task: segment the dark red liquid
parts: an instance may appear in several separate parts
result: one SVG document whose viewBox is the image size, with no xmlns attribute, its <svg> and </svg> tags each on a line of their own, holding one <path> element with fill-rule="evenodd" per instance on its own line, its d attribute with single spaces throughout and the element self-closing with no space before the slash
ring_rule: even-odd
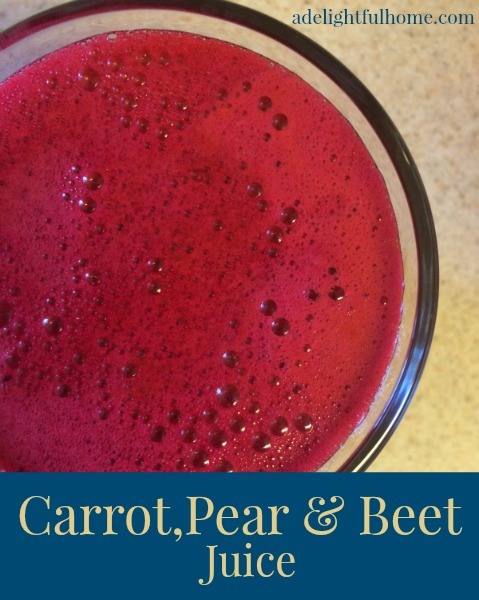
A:
<svg viewBox="0 0 479 600">
<path fill-rule="evenodd" d="M 403 275 L 397 228 L 384 182 L 362 143 L 344 118 L 322 97 L 290 72 L 251 52 L 221 42 L 178 33 L 138 32 L 93 38 L 57 52 L 19 72 L 0 86 L 0 466 L 7 470 L 298 470 L 315 470 L 327 460 L 348 437 L 367 412 L 391 361 L 400 321 Z"/>
</svg>

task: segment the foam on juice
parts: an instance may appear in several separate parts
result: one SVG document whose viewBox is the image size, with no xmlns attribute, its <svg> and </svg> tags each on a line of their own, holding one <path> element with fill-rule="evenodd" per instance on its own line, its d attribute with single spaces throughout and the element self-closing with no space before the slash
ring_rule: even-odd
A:
<svg viewBox="0 0 479 600">
<path fill-rule="evenodd" d="M 141 31 L 104 35 L 64 48 L 27 67 L 0 85 L 0 466 L 5 470 L 99 471 L 122 470 L 305 471 L 317 469 L 346 440 L 368 410 L 390 363 L 400 321 L 403 275 L 397 228 L 385 185 L 371 157 L 349 124 L 325 99 L 296 76 L 259 55 L 227 43 L 176 32 Z"/>
</svg>

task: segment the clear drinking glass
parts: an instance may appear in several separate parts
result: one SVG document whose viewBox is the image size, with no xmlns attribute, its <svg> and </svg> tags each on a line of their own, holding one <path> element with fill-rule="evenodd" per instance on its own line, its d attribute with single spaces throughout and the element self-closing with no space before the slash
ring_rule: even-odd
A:
<svg viewBox="0 0 479 600">
<path fill-rule="evenodd" d="M 384 110 L 363 84 L 327 51 L 297 31 L 259 12 L 221 0 L 178 0 L 174 1 L 152 0 L 129 1 L 125 0 L 82 0 L 63 5 L 35 16 L 13 27 L 0 36 L 0 82 L 26 65 L 62 47 L 97 34 L 122 30 L 151 29 L 183 31 L 230 42 L 260 54 L 284 66 L 308 83 L 329 100 L 353 126 L 372 156 L 386 183 L 397 220 L 404 268 L 404 294 L 402 320 L 395 352 L 382 386 L 365 418 L 345 443 L 320 470 L 323 471 L 360 471 L 366 468 L 385 444 L 405 412 L 419 381 L 431 343 L 437 310 L 438 294 L 438 256 L 434 225 L 425 190 L 414 162 L 403 140 Z"/>
</svg>

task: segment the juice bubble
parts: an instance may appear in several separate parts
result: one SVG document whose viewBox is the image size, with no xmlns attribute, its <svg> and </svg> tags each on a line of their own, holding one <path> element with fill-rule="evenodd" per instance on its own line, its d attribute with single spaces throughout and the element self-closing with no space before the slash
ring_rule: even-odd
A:
<svg viewBox="0 0 479 600">
<path fill-rule="evenodd" d="M 148 260 L 147 265 L 150 270 L 154 272 L 161 272 L 163 268 L 163 262 L 158 258 L 152 258 Z"/>
<path fill-rule="evenodd" d="M 233 472 L 234 468 L 233 469 L 233 465 L 230 461 L 224 460 L 222 460 L 215 470 L 218 472 Z"/>
<path fill-rule="evenodd" d="M 0 304 L 0 327 L 6 327 L 10 322 L 13 316 L 13 306 L 3 300 Z"/>
<path fill-rule="evenodd" d="M 101 276 L 99 272 L 97 271 L 90 271 L 85 274 L 85 279 L 90 285 L 95 286 L 99 285 L 101 281 Z"/>
<path fill-rule="evenodd" d="M 44 329 L 48 335 L 55 336 L 59 335 L 63 330 L 64 327 L 62 319 L 59 317 L 53 316 L 55 317 L 48 317 L 43 319 L 42 324 Z"/>
<path fill-rule="evenodd" d="M 274 300 L 269 299 L 264 301 L 263 301 L 260 306 L 260 310 L 265 316 L 269 316 L 273 315 L 276 311 L 277 309 L 277 305 L 274 301 Z"/>
<path fill-rule="evenodd" d="M 218 421 L 219 415 L 217 411 L 212 408 L 208 408 L 203 411 L 203 416 L 204 420 L 208 423 L 215 423 Z"/>
<path fill-rule="evenodd" d="M 181 414 L 179 410 L 177 409 L 173 409 L 168 412 L 168 413 L 167 417 L 169 422 L 173 424 L 178 424 L 181 420 Z"/>
<path fill-rule="evenodd" d="M 124 377 L 128 379 L 135 377 L 137 373 L 137 369 L 135 365 L 131 364 L 127 364 L 122 368 L 121 372 L 123 376 Z"/>
<path fill-rule="evenodd" d="M 297 210 L 293 207 L 289 207 L 284 209 L 281 213 L 280 217 L 282 222 L 286 224 L 292 224 L 296 222 L 298 218 L 298 214 Z"/>
<path fill-rule="evenodd" d="M 97 88 L 100 81 L 100 77 L 97 71 L 91 68 L 85 68 L 78 73 L 78 79 L 81 87 L 87 91 L 92 92 Z"/>
<path fill-rule="evenodd" d="M 229 408 L 234 406 L 238 403 L 240 396 L 239 390 L 236 386 L 231 384 L 228 384 L 216 389 L 216 395 L 219 405 L 223 407 Z"/>
<path fill-rule="evenodd" d="M 248 184 L 247 189 L 248 194 L 253 197 L 257 198 L 261 196 L 263 192 L 263 188 L 262 188 L 261 184 L 260 184 L 256 182 L 251 182 L 253 183 Z"/>
<path fill-rule="evenodd" d="M 230 422 L 230 429 L 236 433 L 242 433 L 246 430 L 247 422 L 242 416 L 238 415 L 234 417 L 233 417 Z"/>
<path fill-rule="evenodd" d="M 266 110 L 272 109 L 271 108 L 273 104 L 271 99 L 267 96 L 263 96 L 259 99 L 258 104 L 258 108 L 262 111 L 268 111 Z"/>
<path fill-rule="evenodd" d="M 271 375 L 268 380 L 270 385 L 274 387 L 276 387 L 280 385 L 280 378 L 276 375 Z"/>
<path fill-rule="evenodd" d="M 193 451 L 191 455 L 191 462 L 194 467 L 198 469 L 203 469 L 208 466 L 210 462 L 209 455 L 207 451 L 202 449 L 198 449 Z"/>
<path fill-rule="evenodd" d="M 55 393 L 58 397 L 63 398 L 67 397 L 70 395 L 71 391 L 70 387 L 68 385 L 63 384 L 59 385 L 55 388 Z"/>
<path fill-rule="evenodd" d="M 278 318 L 273 321 L 271 327 L 274 334 L 278 336 L 284 336 L 288 334 L 290 330 L 290 325 L 288 321 L 284 318 Z"/>
<path fill-rule="evenodd" d="M 289 430 L 288 423 L 287 419 L 285 417 L 279 416 L 273 422 L 271 426 L 271 431 L 274 435 L 278 436 L 282 436 L 286 434 Z"/>
<path fill-rule="evenodd" d="M 90 198 L 86 197 L 87 198 L 81 199 L 78 201 L 78 205 L 81 211 L 87 214 L 92 214 L 96 209 L 97 204 L 96 201 Z"/>
<path fill-rule="evenodd" d="M 265 212 L 268 208 L 268 203 L 266 200 L 262 199 L 258 201 L 257 206 L 258 210 L 261 212 Z"/>
<path fill-rule="evenodd" d="M 155 425 L 152 429 L 150 433 L 150 440 L 153 442 L 161 442 L 164 438 L 166 434 L 166 430 L 163 426 L 159 425 Z"/>
<path fill-rule="evenodd" d="M 152 281 L 147 283 L 147 291 L 151 294 L 156 295 L 161 293 L 161 286 L 160 282 L 156 281 Z"/>
<path fill-rule="evenodd" d="M 32 343 L 27 340 L 20 340 L 17 345 L 18 349 L 25 353 L 29 352 L 32 348 Z"/>
<path fill-rule="evenodd" d="M 104 178 L 100 173 L 96 172 L 92 172 L 82 177 L 82 181 L 86 188 L 92 191 L 95 191 L 101 188 L 104 182 Z"/>
<path fill-rule="evenodd" d="M 196 441 L 197 437 L 197 433 L 194 429 L 190 427 L 185 427 L 181 432 L 181 438 L 185 443 L 190 444 Z"/>
<path fill-rule="evenodd" d="M 224 353 L 222 359 L 223 357 L 223 362 L 227 367 L 232 368 L 237 367 L 240 361 L 240 357 L 238 353 L 234 351 L 231 350 Z"/>
<path fill-rule="evenodd" d="M 13 354 L 7 355 L 4 360 L 5 364 L 9 367 L 13 369 L 17 369 L 20 365 L 20 359 L 18 355 L 19 354 L 14 353 Z"/>
<path fill-rule="evenodd" d="M 254 415 L 256 415 L 260 413 L 261 407 L 259 402 L 257 401 L 250 401 L 247 407 L 248 412 Z"/>
<path fill-rule="evenodd" d="M 343 288 L 339 286 L 335 286 L 330 289 L 330 290 L 328 294 L 330 298 L 336 301 L 342 300 L 345 296 L 345 292 Z"/>
<path fill-rule="evenodd" d="M 312 430 L 313 426 L 313 422 L 312 418 L 309 414 L 305 413 L 301 413 L 294 418 L 294 424 L 297 429 L 302 433 L 306 433 Z"/>
<path fill-rule="evenodd" d="M 279 131 L 283 131 L 287 127 L 288 123 L 288 119 L 287 116 L 281 113 L 275 114 L 272 120 L 272 124 L 275 129 Z"/>
<path fill-rule="evenodd" d="M 266 232 L 266 236 L 268 240 L 270 242 L 278 244 L 282 242 L 284 237 L 284 233 L 282 229 L 278 226 L 274 226 L 269 228 Z"/>
<path fill-rule="evenodd" d="M 227 442 L 227 437 L 224 431 L 217 429 L 212 429 L 208 434 L 208 440 L 211 445 L 218 448 L 226 446 Z"/>
<path fill-rule="evenodd" d="M 152 60 L 152 56 L 151 55 L 148 51 L 144 51 L 137 56 L 137 62 L 143 66 L 147 66 L 151 64 Z"/>
<path fill-rule="evenodd" d="M 148 131 L 149 127 L 149 122 L 147 119 L 143 118 L 138 118 L 135 123 L 137 130 L 141 133 L 145 133 Z"/>
<path fill-rule="evenodd" d="M 255 435 L 252 439 L 252 446 L 254 450 L 261 453 L 269 451 L 271 448 L 271 439 L 267 434 L 263 432 L 259 432 L 259 433 Z"/>
</svg>

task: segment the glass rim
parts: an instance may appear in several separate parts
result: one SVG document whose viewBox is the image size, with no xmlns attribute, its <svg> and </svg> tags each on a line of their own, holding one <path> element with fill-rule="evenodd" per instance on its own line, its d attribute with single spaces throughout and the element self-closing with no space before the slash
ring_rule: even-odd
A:
<svg viewBox="0 0 479 600">
<path fill-rule="evenodd" d="M 380 140 L 394 167 L 404 191 L 413 224 L 416 244 L 418 277 L 416 307 L 413 328 L 405 361 L 396 385 L 381 415 L 358 447 L 338 470 L 344 472 L 365 471 L 387 442 L 399 423 L 414 394 L 423 371 L 432 341 L 438 307 L 439 289 L 439 263 L 437 242 L 432 213 L 425 188 L 413 158 L 400 133 L 380 103 L 359 79 L 346 66 L 320 45 L 296 29 L 254 9 L 223 0 L 73 0 L 38 13 L 21 21 L 0 33 L 0 52 L 38 31 L 61 22 L 101 12 L 110 12 L 134 9 L 160 9 L 184 11 L 224 20 L 260 33 L 284 45 L 311 63 L 338 85 L 364 116 Z"/>
</svg>

